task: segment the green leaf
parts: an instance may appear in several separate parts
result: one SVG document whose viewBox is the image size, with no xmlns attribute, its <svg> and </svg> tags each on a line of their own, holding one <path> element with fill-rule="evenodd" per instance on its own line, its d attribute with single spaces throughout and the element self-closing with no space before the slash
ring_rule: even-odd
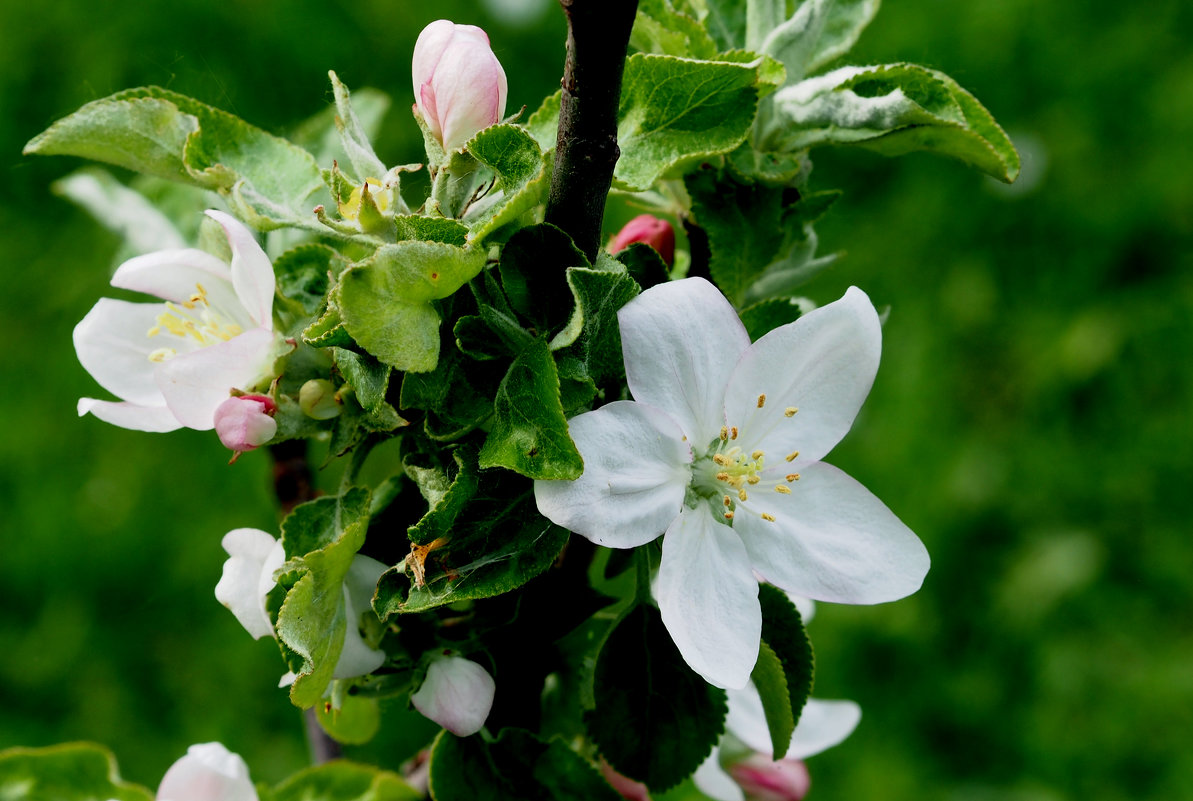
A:
<svg viewBox="0 0 1193 801">
<path fill-rule="evenodd" d="M 447 297 L 476 275 L 484 265 L 485 253 L 479 249 L 458 247 L 437 242 L 406 241 L 380 247 L 373 256 L 352 266 L 342 275 L 339 290 L 340 313 L 347 331 L 359 345 L 380 360 L 399 370 L 425 372 L 435 369 L 439 354 L 439 314 L 429 301 Z"/>
<path fill-rule="evenodd" d="M 368 490 L 354 486 L 341 496 L 320 498 L 297 507 L 282 524 L 282 539 L 288 558 L 302 560 L 296 569 L 302 575 L 288 590 L 278 616 L 276 629 L 279 639 L 303 661 L 290 691 L 290 700 L 297 706 L 307 709 L 320 701 L 331 679 L 342 648 L 348 625 L 359 625 L 358 621 L 348 621 L 343 596 L 343 581 L 364 540 L 367 527 L 370 498 Z"/>
<path fill-rule="evenodd" d="M 378 700 L 357 695 L 346 695 L 338 708 L 330 704 L 316 706 L 316 718 L 321 728 L 331 737 L 338 742 L 353 745 L 359 745 L 371 741 L 380 728 L 381 717 Z"/>
<path fill-rule="evenodd" d="M 657 609 L 641 603 L 628 612 L 609 635 L 597 657 L 593 688 L 595 707 L 584 715 L 588 732 L 604 758 L 620 773 L 647 784 L 652 790 L 661 791 L 679 783 L 699 767 L 722 735 L 728 700 L 724 691 L 711 685 L 688 667 L 668 634 Z"/>
<path fill-rule="evenodd" d="M 345 328 L 335 295 L 339 294 L 333 290 L 332 296 L 328 300 L 328 306 L 320 316 L 302 331 L 301 336 L 305 344 L 318 348 L 334 347 L 348 347 L 356 344 Z"/>
<path fill-rule="evenodd" d="M 336 276 L 346 267 L 346 262 L 338 252 L 327 246 L 313 243 L 298 246 L 286 252 L 273 261 L 277 284 L 277 292 L 287 299 L 296 303 L 299 310 L 308 317 L 316 313 L 324 302 L 329 286 L 329 273 Z"/>
<path fill-rule="evenodd" d="M 334 348 L 333 353 L 336 365 L 346 382 L 353 387 L 357 401 L 365 410 L 376 411 L 385 401 L 391 372 L 391 368 L 367 355 L 359 354 L 348 349 Z"/>
<path fill-rule="evenodd" d="M 450 510 L 452 524 L 445 542 L 411 557 L 419 562 L 415 571 L 402 564 L 388 570 L 379 581 L 374 607 L 383 620 L 394 614 L 420 612 L 460 601 L 490 597 L 516 589 L 551 566 L 570 536 L 565 529 L 552 524 L 537 513 L 532 482 L 509 471 L 493 470 L 478 474 L 478 486 L 462 510 Z M 430 533 L 420 531 L 419 538 L 424 540 Z"/>
<path fill-rule="evenodd" d="M 811 645 L 806 635 L 800 615 L 793 602 L 780 590 L 768 584 L 761 584 L 759 594 L 763 621 L 761 643 L 772 651 L 782 665 L 793 720 L 797 725 L 802 710 L 812 689 L 814 669 L 814 659 Z"/>
<path fill-rule="evenodd" d="M 487 369 L 489 364 L 478 363 L 467 358 L 449 342 L 440 349 L 441 356 L 434 370 L 428 373 L 407 373 L 403 376 L 399 404 L 402 409 L 419 409 L 425 411 L 424 430 L 431 439 L 441 441 L 456 440 L 490 417 L 493 411 L 493 395 L 505 371 L 504 364 Z"/>
<path fill-rule="evenodd" d="M 124 782 L 120 778 L 115 759 L 107 749 L 91 743 L 73 743 L 41 748 L 12 748 L 0 752 L 0 799 L 16 801 L 152 801 L 154 794 L 141 786 Z"/>
<path fill-rule="evenodd" d="M 288 225 L 324 232 L 311 211 L 326 195 L 322 175 L 313 157 L 303 149 L 253 126 L 232 115 L 185 96 L 156 87 L 128 90 L 88 104 L 27 143 L 25 153 L 80 156 L 144 173 L 220 191 L 240 218 L 262 231 Z"/>
<path fill-rule="evenodd" d="M 516 222 L 522 214 L 542 202 L 550 185 L 550 168 L 535 138 L 526 129 L 514 124 L 497 124 L 481 131 L 465 146 L 469 153 L 496 173 L 497 181 L 491 192 L 502 191 L 501 198 L 469 222 L 473 243 L 479 243 L 505 225 Z"/>
<path fill-rule="evenodd" d="M 406 530 L 411 543 L 426 545 L 440 538 L 449 536 L 466 505 L 477 493 L 479 486 L 476 458 L 474 454 L 457 450 L 453 455 L 456 467 L 455 475 L 449 478 L 448 474 L 435 468 L 423 467 L 409 463 L 404 466 L 406 475 L 413 480 L 428 506 L 428 510 L 419 521 Z"/>
<path fill-rule="evenodd" d="M 725 51 L 746 47 L 746 5 L 739 0 L 687 0 L 690 5 L 694 5 L 698 2 L 705 7 L 706 16 L 703 22 L 720 50 Z"/>
<path fill-rule="evenodd" d="M 348 88 L 339 79 L 334 71 L 329 71 L 328 75 L 331 81 L 334 95 L 336 112 L 335 123 L 344 150 L 347 154 L 355 172 L 358 184 L 368 178 L 381 179 L 386 172 L 386 167 L 376 155 L 363 125 L 354 112 Z"/>
<path fill-rule="evenodd" d="M 643 52 L 701 59 L 714 59 L 718 52 L 718 48 L 703 26 L 694 18 L 675 9 L 669 0 L 640 0 L 630 40 L 631 46 Z"/>
<path fill-rule="evenodd" d="M 351 165 L 352 161 L 342 142 L 336 123 L 337 109 L 336 104 L 330 104 L 306 120 L 290 132 L 286 138 L 311 153 L 318 164 L 325 165 L 337 162 L 343 165 Z M 366 140 L 376 136 L 380 129 L 382 121 L 391 104 L 391 98 L 385 93 L 372 87 L 354 90 L 351 96 L 352 110 L 360 130 Z M 367 174 L 361 177 L 382 178 L 381 174 Z"/>
<path fill-rule="evenodd" d="M 619 309 L 639 294 L 640 289 L 623 265 L 602 251 L 595 268 L 568 268 L 566 277 L 575 299 L 575 308 L 568 326 L 555 336 L 550 345 L 561 359 L 571 357 L 583 365 L 588 377 L 598 384 L 621 379 L 624 374 L 624 366 L 617 313 Z"/>
<path fill-rule="evenodd" d="M 479 464 L 481 468 L 504 467 L 531 478 L 548 480 L 575 479 L 583 473 L 583 461 L 570 437 L 560 398 L 560 386 L 555 363 L 544 337 L 532 341 L 515 359 L 499 388 L 495 400 L 493 425 L 479 455 Z"/>
<path fill-rule="evenodd" d="M 308 768 L 294 775 L 274 788 L 272 801 L 420 801 L 424 796 L 407 784 L 399 775 L 370 766 L 339 760 Z"/>
<path fill-rule="evenodd" d="M 648 189 L 660 177 L 687 164 L 702 161 L 713 155 L 731 151 L 741 144 L 751 129 L 758 103 L 757 66 L 730 62 L 685 60 L 669 56 L 634 54 L 626 61 L 619 112 L 618 142 L 622 152 L 613 174 L 620 187 L 639 191 Z"/>
<path fill-rule="evenodd" d="M 558 119 L 561 111 L 562 95 L 562 90 L 558 90 L 553 94 L 548 96 L 534 113 L 527 120 L 523 127 L 528 131 L 538 144 L 544 154 L 551 152 L 556 146 L 558 130 Z"/>
<path fill-rule="evenodd" d="M 740 314 L 741 319 L 752 341 L 756 341 L 767 333 L 774 329 L 792 322 L 799 318 L 802 312 L 801 308 L 796 300 L 792 298 L 772 298 L 754 304 L 743 309 Z"/>
<path fill-rule="evenodd" d="M 767 150 L 789 151 L 829 144 L 856 144 L 887 155 L 900 155 L 921 149 L 955 157 L 1004 182 L 1013 182 L 1019 171 L 1019 156 L 1001 128 L 975 98 L 943 73 L 910 64 L 896 64 L 878 67 L 845 67 L 784 89 L 775 95 L 775 114 L 762 137 Z"/>
<path fill-rule="evenodd" d="M 842 55 L 849 50 L 878 10 L 879 0 L 802 0 L 792 17 L 768 30 L 757 49 L 776 58 L 783 63 L 787 73 L 786 84 L 797 83 L 818 67 Z"/>
<path fill-rule="evenodd" d="M 630 277 L 643 289 L 665 282 L 669 279 L 669 269 L 662 257 L 653 247 L 641 242 L 634 242 L 614 256 L 616 260 L 624 264 Z"/>
<path fill-rule="evenodd" d="M 771 647 L 763 641 L 760 645 L 759 657 L 751 674 L 751 679 L 759 692 L 772 744 L 772 753 L 775 760 L 782 759 L 788 750 L 795 725 L 795 720 L 785 672 L 781 662 Z"/>
<path fill-rule="evenodd" d="M 400 215 L 393 218 L 396 229 L 396 237 L 398 241 L 407 240 L 418 240 L 444 243 L 461 247 L 465 246 L 468 231 L 467 227 L 458 221 L 445 218 L 410 215 Z"/>
<path fill-rule="evenodd" d="M 511 307 L 523 316 L 536 322 L 544 333 L 565 322 L 571 298 L 565 276 L 569 267 L 591 267 L 590 263 L 585 255 L 565 232 L 551 224 L 544 223 L 523 228 L 514 234 L 503 247 L 498 267 L 502 287 Z"/>
<path fill-rule="evenodd" d="M 545 741 L 525 730 L 506 728 L 495 741 L 487 742 L 481 735 L 459 738 L 446 731 L 441 733 L 432 746 L 430 758 L 430 792 L 435 801 L 619 801 L 621 797 L 600 775 L 593 766 L 558 739 Z"/>
</svg>

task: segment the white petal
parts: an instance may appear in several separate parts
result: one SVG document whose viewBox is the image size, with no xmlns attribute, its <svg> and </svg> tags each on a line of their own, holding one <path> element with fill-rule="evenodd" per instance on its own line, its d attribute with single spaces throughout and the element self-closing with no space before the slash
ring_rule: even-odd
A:
<svg viewBox="0 0 1193 801">
<path fill-rule="evenodd" d="M 243 328 L 255 326 L 242 306 L 232 285 L 232 275 L 227 264 L 209 253 L 195 249 L 156 251 L 128 260 L 119 267 L 111 280 L 112 286 L 145 293 L 179 304 L 188 302 L 196 293 L 205 294 L 209 304 Z"/>
<path fill-rule="evenodd" d="M 757 660 L 761 633 L 761 611 L 758 599 L 758 585 L 748 564 L 748 556 L 739 536 L 733 529 L 714 520 L 706 505 L 693 509 L 686 509 L 665 533 L 657 586 L 657 597 L 664 624 L 688 665 L 713 685 L 725 688 L 744 687 Z"/>
<path fill-rule="evenodd" d="M 793 593 L 786 592 L 787 597 L 796 606 L 802 621 L 805 625 L 813 619 L 816 609 L 815 601 L 804 596 Z"/>
<path fill-rule="evenodd" d="M 856 288 L 850 288 L 842 299 L 808 313 L 794 322 L 773 330 L 750 346 L 733 372 L 725 397 L 725 409 L 730 425 L 739 426 L 743 451 L 764 450 L 770 463 L 798 449 L 801 462 L 820 460 L 849 430 L 873 383 L 881 354 L 881 331 L 877 315 L 866 294 Z M 785 413 L 789 407 L 799 411 L 789 418 Z M 759 395 L 767 396 L 764 405 L 759 409 Z"/>
<path fill-rule="evenodd" d="M 82 416 L 89 413 L 106 422 L 126 429 L 153 432 L 165 432 L 177 430 L 183 426 L 166 406 L 144 406 L 123 402 L 113 402 L 89 398 L 81 398 L 77 405 L 78 414 Z"/>
<path fill-rule="evenodd" d="M 237 619 L 254 639 L 274 635 L 273 627 L 265 608 L 265 595 L 273 586 L 272 573 L 281 563 L 278 558 L 284 559 L 280 542 L 266 532 L 249 528 L 231 530 L 222 540 L 222 546 L 229 556 L 224 564 L 221 578 L 214 589 L 218 601 L 231 610 Z M 262 592 L 262 575 L 269 575 L 268 584 Z M 267 563 L 278 563 L 267 570 Z"/>
<path fill-rule="evenodd" d="M 808 699 L 794 733 L 786 758 L 793 759 L 806 759 L 842 742 L 854 731 L 861 718 L 861 709 L 856 703 L 846 700 L 826 700 Z"/>
<path fill-rule="evenodd" d="M 163 341 L 148 336 L 148 332 L 157 325 L 157 317 L 166 310 L 161 303 L 139 303 L 103 298 L 98 301 L 73 331 L 73 341 L 80 363 L 106 390 L 133 404 L 144 406 L 163 406 L 164 401 L 154 379 L 156 364 L 148 356 L 163 345 Z M 168 345 L 177 346 L 172 340 Z"/>
<path fill-rule="evenodd" d="M 695 448 L 704 449 L 724 424 L 723 401 L 729 378 L 738 360 L 750 344 L 749 337 L 733 308 L 715 287 L 704 279 L 694 278 L 660 284 L 647 290 L 624 306 L 618 313 L 628 385 L 635 400 L 653 405 L 665 411 L 677 421 Z"/>
<path fill-rule="evenodd" d="M 710 755 L 696 771 L 692 777 L 693 782 L 701 792 L 717 801 L 745 801 L 744 793 L 738 785 L 720 765 L 720 752 L 719 747 L 714 747 Z"/>
<path fill-rule="evenodd" d="M 769 756 L 773 754 L 773 746 L 761 697 L 752 681 L 741 690 L 728 690 L 728 711 L 725 723 L 726 729 L 751 749 Z"/>
<path fill-rule="evenodd" d="M 356 555 L 345 578 L 343 588 L 347 626 L 343 647 L 332 677 L 342 679 L 366 675 L 381 666 L 386 658 L 385 651 L 369 647 L 360 634 L 361 614 L 372 614 L 371 600 L 378 580 L 388 566 L 370 557 Z"/>
<path fill-rule="evenodd" d="M 789 484 L 791 495 L 763 492 L 751 492 L 749 503 L 739 508 L 733 524 L 743 539 L 753 567 L 769 581 L 782 589 L 819 600 L 852 604 L 870 604 L 896 600 L 917 591 L 931 563 L 922 542 L 879 499 L 843 472 L 822 462 L 804 466 L 799 480 Z M 774 523 L 761 519 L 760 513 L 772 514 Z"/>
<path fill-rule="evenodd" d="M 240 756 L 229 751 L 219 742 L 192 745 L 185 756 L 176 761 L 167 771 L 158 789 L 156 797 L 159 801 L 257 801 L 258 797 L 244 761 Z"/>
<path fill-rule="evenodd" d="M 662 534 L 681 510 L 689 478 L 691 451 L 676 423 L 665 414 L 640 402 L 618 401 L 569 420 L 569 432 L 584 461 L 584 473 L 574 481 L 535 481 L 535 495 L 539 511 L 548 519 L 602 546 L 628 549 L 652 541 Z"/>
<path fill-rule="evenodd" d="M 276 280 L 272 264 L 250 230 L 232 216 L 218 210 L 208 210 L 204 212 L 223 227 L 232 250 L 231 272 L 233 285 L 240 302 L 256 325 L 272 331 L 272 306 L 276 288 Z"/>
<path fill-rule="evenodd" d="M 272 332 L 262 328 L 249 330 L 227 341 L 169 359 L 157 366 L 156 375 L 159 389 L 171 411 L 189 428 L 207 430 L 213 428 L 215 411 L 234 388 L 248 390 L 267 376 L 274 354 L 275 338 Z"/>
<path fill-rule="evenodd" d="M 437 659 L 429 666 L 424 684 L 411 697 L 412 703 L 419 712 L 458 736 L 465 737 L 476 733 L 482 728 L 490 712 L 495 694 L 495 682 L 486 670 L 475 662 L 460 657 L 451 656 Z"/>
</svg>

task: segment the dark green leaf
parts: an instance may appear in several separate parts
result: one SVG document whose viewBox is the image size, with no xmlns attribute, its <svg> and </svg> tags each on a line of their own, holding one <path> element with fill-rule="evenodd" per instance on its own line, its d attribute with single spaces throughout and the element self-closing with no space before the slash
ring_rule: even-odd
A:
<svg viewBox="0 0 1193 801">
<path fill-rule="evenodd" d="M 668 280 L 669 270 L 661 255 L 651 246 L 641 242 L 635 242 L 615 255 L 615 259 L 625 265 L 630 276 L 643 290 Z"/>
<path fill-rule="evenodd" d="M 566 321 L 566 310 L 571 306 L 571 300 L 564 272 L 571 267 L 591 267 L 585 255 L 575 245 L 569 236 L 557 227 L 545 223 L 521 229 L 510 238 L 503 248 L 499 268 L 502 286 L 511 306 L 521 315 L 534 321 L 545 332 Z"/>
<path fill-rule="evenodd" d="M 274 271 L 277 277 L 277 291 L 284 297 L 297 303 L 303 313 L 309 316 L 317 312 L 325 299 L 329 284 L 329 273 L 336 276 L 347 265 L 339 253 L 326 245 L 307 244 L 293 248 L 274 260 Z"/>
<path fill-rule="evenodd" d="M 406 475 L 414 481 L 428 506 L 428 510 L 418 522 L 408 528 L 407 533 L 411 542 L 420 545 L 425 545 L 451 534 L 456 521 L 478 490 L 478 471 L 475 455 L 457 450 L 454 456 L 456 469 L 453 477 L 438 469 L 405 464 Z"/>
<path fill-rule="evenodd" d="M 624 366 L 617 313 L 619 309 L 639 294 L 640 289 L 623 265 L 602 252 L 595 268 L 569 268 L 566 277 L 575 299 L 575 308 L 568 326 L 555 336 L 551 343 L 560 359 L 573 358 L 583 365 L 587 376 L 599 385 L 609 381 L 619 380 L 624 374 Z"/>
<path fill-rule="evenodd" d="M 763 617 L 762 642 L 773 651 L 782 665 L 794 720 L 797 724 L 804 705 L 812 689 L 814 669 L 814 659 L 811 645 L 806 635 L 798 609 L 782 591 L 768 584 L 761 584 L 759 594 Z"/>
<path fill-rule="evenodd" d="M 469 360 L 454 346 L 447 345 L 442 348 L 441 357 L 434 371 L 427 373 L 404 373 L 399 401 L 402 409 L 419 409 L 425 411 L 424 430 L 432 440 L 456 440 L 490 417 L 493 411 L 493 393 L 505 372 L 504 365 L 497 364 L 492 371 L 486 370 L 487 364 Z"/>
<path fill-rule="evenodd" d="M 800 306 L 792 298 L 774 298 L 759 302 L 747 307 L 741 311 L 740 316 L 752 341 L 756 341 L 771 330 L 795 321 L 801 314 Z"/>
<path fill-rule="evenodd" d="M 418 801 L 424 797 L 396 774 L 373 767 L 340 760 L 308 768 L 296 774 L 274 788 L 272 801 Z"/>
<path fill-rule="evenodd" d="M 336 365 L 347 384 L 355 390 L 356 399 L 365 410 L 375 411 L 385 402 L 391 371 L 390 367 L 367 355 L 341 348 L 333 348 L 333 355 Z"/>
</svg>

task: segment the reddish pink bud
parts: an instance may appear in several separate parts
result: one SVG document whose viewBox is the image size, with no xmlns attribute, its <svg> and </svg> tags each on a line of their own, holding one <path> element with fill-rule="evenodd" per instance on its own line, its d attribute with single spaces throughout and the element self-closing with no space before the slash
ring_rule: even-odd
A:
<svg viewBox="0 0 1193 801">
<path fill-rule="evenodd" d="M 273 417 L 277 410 L 277 406 L 271 398 L 261 395 L 244 395 L 229 398 L 221 403 L 214 413 L 214 427 L 222 443 L 230 449 L 237 452 L 250 451 L 266 443 L 273 438 L 277 430 L 277 424 Z"/>
<path fill-rule="evenodd" d="M 629 801 L 650 801 L 649 791 L 646 785 L 629 778 L 613 769 L 605 760 L 601 759 L 599 765 L 600 772 L 605 779 L 621 796 Z"/>
<path fill-rule="evenodd" d="M 642 242 L 654 248 L 661 256 L 668 267 L 674 264 L 675 233 L 671 224 L 666 221 L 648 214 L 643 214 L 629 221 L 614 238 L 609 248 L 610 253 L 616 253 L 636 242 Z"/>
<path fill-rule="evenodd" d="M 755 754 L 750 757 L 729 767 L 729 773 L 742 789 L 749 801 L 800 801 L 809 793 L 811 781 L 806 765 L 802 761 L 791 759 L 773 761 L 766 754 Z"/>
<path fill-rule="evenodd" d="M 455 24 L 447 20 L 437 20 L 424 28 L 415 45 L 412 66 L 413 87 L 417 108 L 427 126 L 448 152 L 459 149 L 479 131 L 501 120 L 504 114 L 507 92 L 507 80 L 500 63 L 492 51 L 487 34 L 477 26 Z"/>
</svg>

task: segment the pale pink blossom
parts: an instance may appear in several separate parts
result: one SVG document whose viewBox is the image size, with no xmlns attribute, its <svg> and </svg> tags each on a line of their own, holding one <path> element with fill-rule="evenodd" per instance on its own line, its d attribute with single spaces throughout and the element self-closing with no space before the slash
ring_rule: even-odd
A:
<svg viewBox="0 0 1193 801">
<path fill-rule="evenodd" d="M 491 48 L 487 34 L 480 27 L 456 24 L 442 19 L 428 24 L 419 35 L 413 54 L 412 77 L 417 109 L 430 130 L 448 152 L 460 149 L 479 131 L 500 121 L 504 114 L 507 95 L 507 81 L 503 68 Z"/>
<path fill-rule="evenodd" d="M 669 222 L 649 214 L 642 214 L 629 221 L 615 236 L 608 248 L 611 253 L 617 253 L 634 243 L 639 242 L 647 244 L 659 253 L 665 263 L 669 266 L 673 265 L 676 241 L 674 228 Z"/>
<path fill-rule="evenodd" d="M 186 754 L 178 760 L 168 769 L 159 786 L 156 796 L 157 801 L 258 801 L 258 796 L 249 775 L 247 766 L 243 759 L 218 742 L 191 745 Z"/>
<path fill-rule="evenodd" d="M 215 430 L 224 446 L 238 453 L 252 450 L 270 441 L 277 432 L 277 423 L 274 418 L 277 408 L 276 403 L 269 396 L 259 395 L 244 395 L 228 398 L 217 408 L 214 417 Z"/>
</svg>

